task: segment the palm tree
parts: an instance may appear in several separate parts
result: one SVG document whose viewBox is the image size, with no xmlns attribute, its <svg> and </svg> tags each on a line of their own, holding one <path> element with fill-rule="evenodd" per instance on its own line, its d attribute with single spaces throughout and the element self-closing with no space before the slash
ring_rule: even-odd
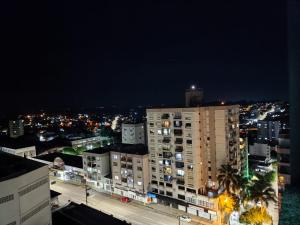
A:
<svg viewBox="0 0 300 225">
<path fill-rule="evenodd" d="M 221 186 L 225 188 L 225 192 L 230 193 L 232 192 L 233 194 L 239 187 L 239 179 L 238 170 L 233 168 L 231 165 L 227 164 L 228 165 L 222 165 L 220 169 L 219 170 L 219 174 L 217 178 L 219 183 L 219 186 Z"/>
<path fill-rule="evenodd" d="M 277 201 L 276 193 L 274 189 L 272 188 L 272 184 L 268 174 L 264 175 L 261 175 L 257 174 L 256 177 L 258 179 L 254 180 L 254 181 L 253 185 L 250 188 L 250 199 L 254 201 L 256 203 L 260 202 L 266 206 L 268 206 L 269 202 L 272 201 L 276 203 Z"/>
</svg>

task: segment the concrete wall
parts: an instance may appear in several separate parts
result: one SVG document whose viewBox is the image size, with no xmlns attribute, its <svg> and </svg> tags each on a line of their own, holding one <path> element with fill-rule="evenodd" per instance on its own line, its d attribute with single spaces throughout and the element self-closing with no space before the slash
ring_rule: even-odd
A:
<svg viewBox="0 0 300 225">
<path fill-rule="evenodd" d="M 16 224 L 21 224 L 21 220 L 23 220 L 22 224 L 41 225 L 46 225 L 51 224 L 50 190 L 49 185 L 48 166 L 45 166 L 18 177 L 4 181 L 0 183 L 0 191 L 1 189 L 0 199 L 5 196 L 12 195 L 14 199 L 10 201 L 0 204 L 0 224 L 8 224 L 16 221 Z M 28 192 L 24 192 L 24 190 L 29 190 Z"/>
</svg>

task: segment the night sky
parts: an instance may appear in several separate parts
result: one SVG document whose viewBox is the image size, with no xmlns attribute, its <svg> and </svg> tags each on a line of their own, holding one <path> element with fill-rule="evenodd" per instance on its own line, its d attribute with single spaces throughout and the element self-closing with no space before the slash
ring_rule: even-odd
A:
<svg viewBox="0 0 300 225">
<path fill-rule="evenodd" d="M 115 105 L 128 106 L 155 104 L 178 104 L 184 102 L 184 89 L 194 83 L 204 88 L 206 101 L 221 100 L 239 100 L 288 99 L 288 80 L 286 64 L 286 25 L 284 1 L 141 1 L 97 1 L 93 3 L 86 1 L 10 1 L 0 2 L 1 25 L 0 50 L 1 64 L 0 111 L 28 110 L 42 108 L 83 107 L 91 107 Z"/>
</svg>

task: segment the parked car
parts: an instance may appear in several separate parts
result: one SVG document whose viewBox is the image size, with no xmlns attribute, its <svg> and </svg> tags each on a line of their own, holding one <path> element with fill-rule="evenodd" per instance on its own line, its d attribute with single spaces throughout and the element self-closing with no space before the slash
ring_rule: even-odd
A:
<svg viewBox="0 0 300 225">
<path fill-rule="evenodd" d="M 179 217 L 180 221 L 187 222 L 191 222 L 192 219 L 188 216 L 186 215 L 182 215 Z"/>
</svg>

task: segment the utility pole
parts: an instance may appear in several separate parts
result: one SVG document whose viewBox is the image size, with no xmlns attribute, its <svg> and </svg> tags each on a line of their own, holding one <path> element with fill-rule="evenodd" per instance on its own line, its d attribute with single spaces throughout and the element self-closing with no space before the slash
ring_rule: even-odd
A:
<svg viewBox="0 0 300 225">
<path fill-rule="evenodd" d="M 89 192 L 88 192 L 91 188 L 86 185 L 88 184 L 85 184 L 85 190 L 86 202 L 86 206 L 88 204 L 88 200 Z"/>
</svg>

